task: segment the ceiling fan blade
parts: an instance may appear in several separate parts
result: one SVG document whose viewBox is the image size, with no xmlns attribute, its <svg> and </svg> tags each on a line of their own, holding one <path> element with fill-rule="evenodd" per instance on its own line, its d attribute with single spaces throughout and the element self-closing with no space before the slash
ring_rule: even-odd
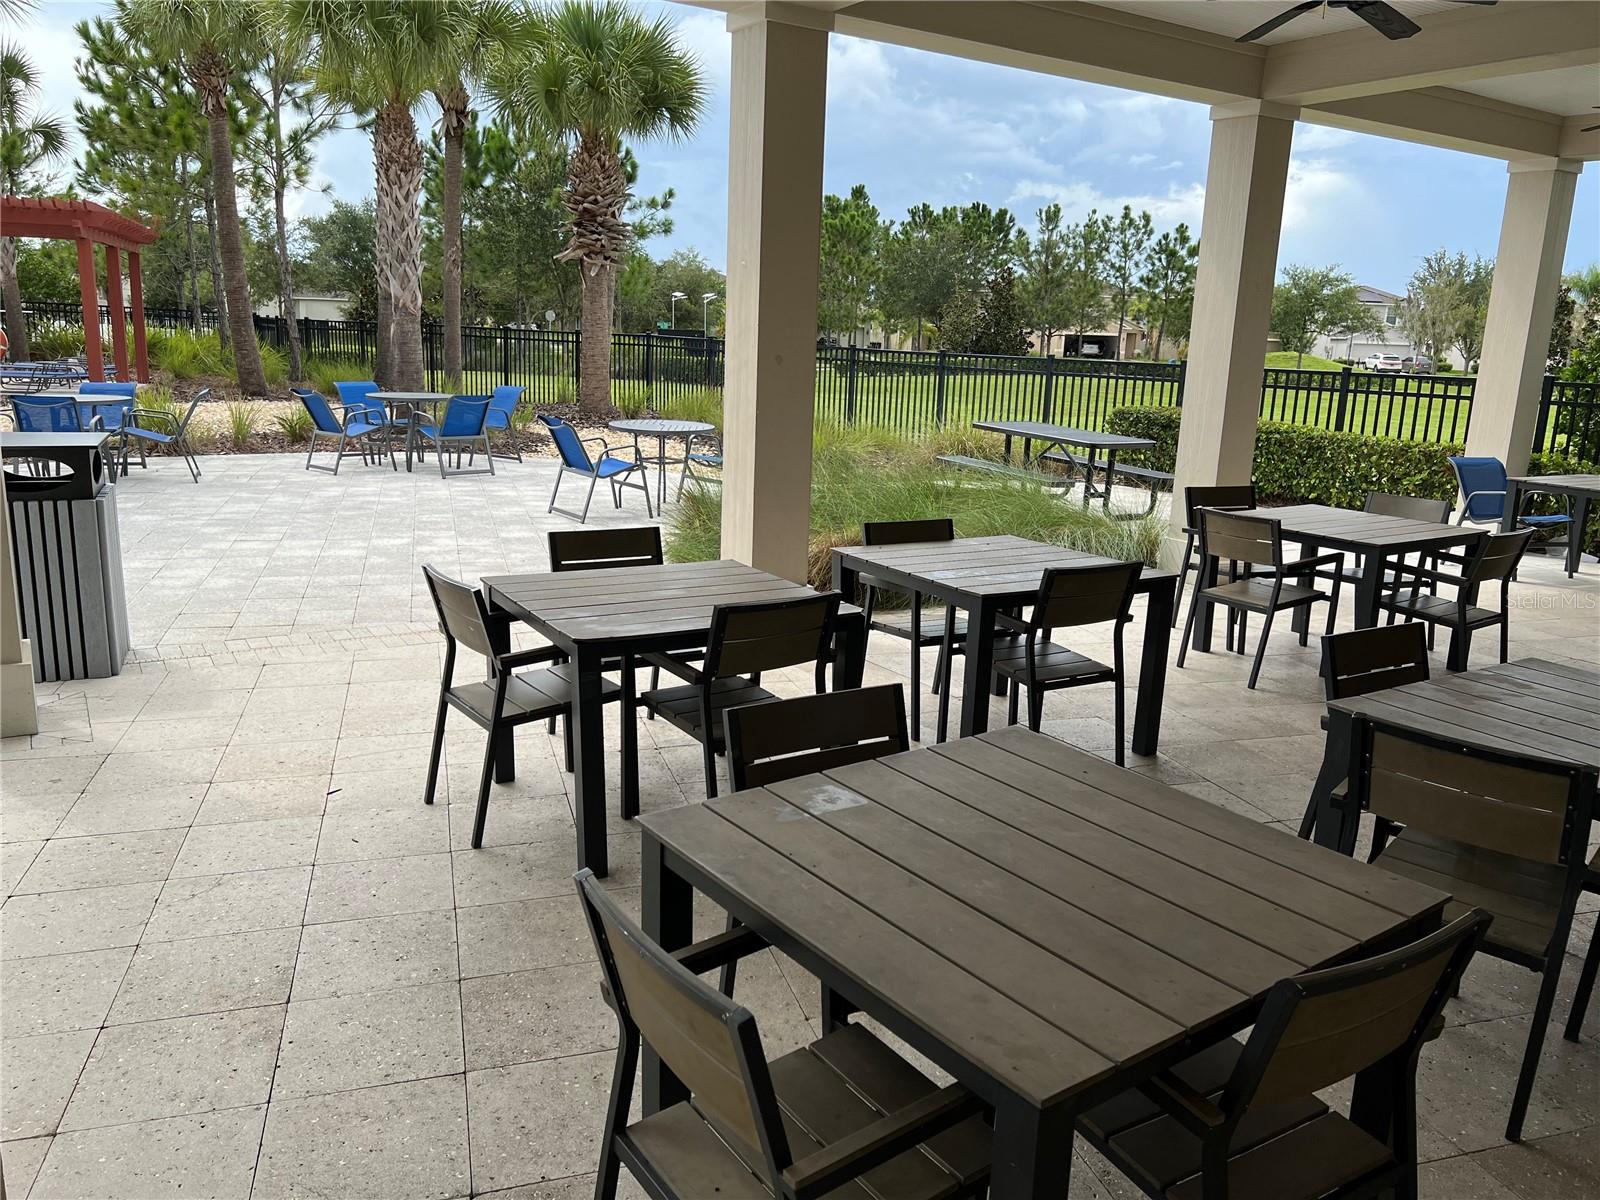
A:
<svg viewBox="0 0 1600 1200">
<path fill-rule="evenodd" d="M 1421 31 L 1421 27 L 1382 0 L 1332 0 L 1333 6 L 1346 8 L 1390 40 L 1399 40 L 1411 37 Z"/>
<path fill-rule="evenodd" d="M 1298 16 L 1321 6 L 1322 0 L 1305 0 L 1305 2 L 1297 4 L 1235 39 L 1239 44 L 1252 42 L 1282 26 Z"/>
<path fill-rule="evenodd" d="M 1600 129 L 1600 124 L 1580 128 L 1580 132 L 1585 133 L 1593 132 Z"/>
</svg>

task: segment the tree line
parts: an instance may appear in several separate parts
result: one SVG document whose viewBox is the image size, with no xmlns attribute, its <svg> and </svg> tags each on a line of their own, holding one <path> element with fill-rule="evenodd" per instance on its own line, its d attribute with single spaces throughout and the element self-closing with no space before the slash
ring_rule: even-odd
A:
<svg viewBox="0 0 1600 1200">
<path fill-rule="evenodd" d="M 1151 215 L 1125 206 L 1117 216 L 1092 210 L 1079 221 L 1065 221 L 1059 203 L 1038 209 L 1032 230 L 1021 228 L 1010 210 L 976 202 L 963 206 L 914 205 L 901 220 L 884 220 L 864 185 L 856 184 L 847 195 L 825 195 L 822 212 L 818 322 L 823 335 L 853 340 L 874 327 L 905 337 L 919 350 L 933 343 L 948 349 L 1003 354 L 1053 352 L 1062 334 L 1061 348 L 1080 347 L 1085 334 L 1115 327 L 1119 352 L 1129 322 L 1140 322 L 1147 332 L 1147 352 L 1154 358 L 1188 338 L 1199 246 L 1184 223 L 1157 235 Z"/>
<path fill-rule="evenodd" d="M 424 242 L 434 243 L 446 375 L 459 382 L 468 223 L 497 223 L 517 244 L 492 251 L 522 283 L 513 300 L 521 312 L 558 298 L 588 328 L 609 329 L 626 273 L 634 303 L 649 294 L 655 270 L 633 259 L 640 238 L 665 230 L 671 196 L 636 198 L 629 142 L 689 134 L 706 99 L 702 73 L 666 18 L 648 19 L 616 0 L 567 0 L 528 8 L 508 0 L 235 0 L 227 5 L 178 0 L 117 0 L 111 15 L 79 23 L 79 79 L 85 94 L 73 113 L 85 143 L 75 182 L 82 191 L 158 222 L 163 235 L 150 254 L 152 299 L 179 296 L 198 312 L 204 280 L 246 395 L 267 392 L 252 322 L 251 290 L 276 294 L 282 312 L 293 313 L 297 255 L 284 197 L 309 181 L 317 142 L 340 124 L 355 123 L 372 137 L 376 194 L 371 206 L 336 206 L 320 226 L 301 227 L 302 266 L 308 266 L 320 237 L 338 244 L 345 267 L 371 267 L 356 290 L 378 321 L 378 379 L 395 388 L 421 387 Z M 609 405 L 609 359 L 602 339 L 584 339 L 579 398 L 596 411 Z M 36 137 L 18 171 L 7 173 L 7 190 L 25 193 L 44 187 L 61 148 Z M 0 78 L 0 140 L 25 123 L 37 80 Z M 0 266 L 13 345 L 25 346 L 14 239 L 1 239 Z M 290 375 L 304 374 L 297 331 L 289 322 Z M 418 115 L 436 117 L 429 139 L 419 132 Z"/>
</svg>

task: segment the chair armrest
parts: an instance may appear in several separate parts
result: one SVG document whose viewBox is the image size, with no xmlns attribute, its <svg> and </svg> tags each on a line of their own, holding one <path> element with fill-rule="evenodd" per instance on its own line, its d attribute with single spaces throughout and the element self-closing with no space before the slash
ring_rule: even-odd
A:
<svg viewBox="0 0 1600 1200">
<path fill-rule="evenodd" d="M 1226 1122 L 1226 1115 L 1199 1092 L 1170 1071 L 1164 1071 L 1139 1085 L 1139 1090 L 1158 1105 L 1188 1131 L 1201 1139 Z"/>
<path fill-rule="evenodd" d="M 796 1162 L 783 1172 L 784 1181 L 798 1200 L 808 1200 L 825 1194 L 937 1134 L 985 1110 L 982 1102 L 959 1085 L 952 1084 L 904 1107 Z"/>
<path fill-rule="evenodd" d="M 1387 567 L 1398 576 L 1402 575 L 1449 585 L 1460 585 L 1465 582 L 1462 577 L 1396 561 Z"/>
<path fill-rule="evenodd" d="M 996 627 L 1008 629 L 1021 633 L 1026 633 L 1028 629 L 1028 624 L 1019 618 L 1003 612 L 994 613 Z"/>
<path fill-rule="evenodd" d="M 1460 515 L 1457 521 L 1458 525 L 1464 522 L 1475 498 L 1479 496 L 1498 496 L 1502 498 L 1502 513 L 1504 509 L 1504 499 L 1508 493 L 1505 489 L 1499 490 L 1484 490 L 1468 493 L 1464 498 Z"/>
<path fill-rule="evenodd" d="M 766 948 L 769 944 L 761 936 L 745 926 L 736 927 L 702 940 L 675 952 L 674 956 L 678 962 L 692 973 L 697 974 L 720 967 Z"/>
<path fill-rule="evenodd" d="M 129 410 L 129 420 L 134 428 L 148 428 L 156 432 L 171 432 L 176 431 L 179 420 L 170 413 L 163 410 L 146 409 L 136 407 Z M 138 424 L 140 420 L 147 418 L 163 422 L 169 426 L 169 430 L 160 430 Z"/>
<path fill-rule="evenodd" d="M 532 648 L 500 655 L 500 662 L 505 669 L 512 670 L 537 663 L 550 661 L 562 656 L 563 652 L 557 647 L 552 645 Z"/>
</svg>

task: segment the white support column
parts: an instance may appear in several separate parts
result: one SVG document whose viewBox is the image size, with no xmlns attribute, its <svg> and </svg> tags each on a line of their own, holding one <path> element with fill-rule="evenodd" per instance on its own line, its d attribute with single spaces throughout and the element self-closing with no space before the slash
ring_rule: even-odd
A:
<svg viewBox="0 0 1600 1200">
<path fill-rule="evenodd" d="M 1468 454 L 1501 458 L 1512 475 L 1527 470 L 1578 176 L 1584 164 L 1575 160 L 1546 158 L 1509 163 L 1508 188 L 1467 441 Z"/>
<path fill-rule="evenodd" d="M 1171 527 L 1162 558 L 1175 567 L 1183 544 L 1184 488 L 1195 485 L 1242 484 L 1250 481 L 1288 166 L 1297 109 L 1259 101 L 1214 108 L 1190 344 L 1177 457 Z"/>
<path fill-rule="evenodd" d="M 21 634 L 20 612 L 15 591 L 8 501 L 5 494 L 4 474 L 0 471 L 0 737 L 30 735 L 38 731 L 34 679 L 29 643 Z"/>
<path fill-rule="evenodd" d="M 797 581 L 807 578 L 822 174 L 829 13 L 782 4 L 761 4 L 738 10 L 729 19 L 732 42 L 724 472 L 722 507 L 722 554 Z"/>
</svg>

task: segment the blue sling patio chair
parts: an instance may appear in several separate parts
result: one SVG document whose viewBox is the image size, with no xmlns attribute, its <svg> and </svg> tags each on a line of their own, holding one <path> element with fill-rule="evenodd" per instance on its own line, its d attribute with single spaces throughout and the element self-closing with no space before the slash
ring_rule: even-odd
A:
<svg viewBox="0 0 1600 1200">
<path fill-rule="evenodd" d="M 72 433 L 87 432 L 99 427 L 94 423 L 84 424 L 84 416 L 73 399 L 65 398 L 53 399 L 18 395 L 11 397 L 13 424 L 18 433 Z M 51 459 L 17 459 L 33 475 L 55 475 L 59 468 Z M 112 474 L 115 469 L 113 458 Z"/>
<path fill-rule="evenodd" d="M 211 392 L 206 387 L 195 394 L 188 409 L 180 419 L 166 409 L 144 409 L 136 406 L 130 412 L 123 429 L 124 436 L 122 472 L 126 477 L 132 444 L 137 441 L 142 456 L 147 445 L 169 447 L 182 456 L 194 482 L 199 483 L 201 472 L 193 451 L 187 439 L 187 430 L 200 404 Z"/>
<path fill-rule="evenodd" d="M 291 392 L 301 403 L 311 417 L 313 426 L 305 469 L 326 471 L 336 475 L 344 457 L 359 456 L 365 462 L 381 462 L 386 452 L 393 469 L 397 470 L 389 427 L 370 421 L 370 409 L 363 405 L 355 408 L 343 408 L 342 415 L 336 415 L 327 399 L 315 390 L 306 388 L 290 388 Z M 330 466 L 313 463 L 319 437 L 336 438 L 334 465 Z M 355 449 L 346 448 L 352 443 L 356 445 Z"/>
<path fill-rule="evenodd" d="M 419 455 L 426 445 L 432 445 L 438 459 L 441 477 L 451 475 L 495 473 L 486 422 L 490 397 L 456 395 L 447 402 L 437 423 L 422 414 L 414 415 L 407 437 L 407 460 L 409 465 L 414 446 Z M 462 453 L 480 448 L 484 449 L 487 464 L 486 468 L 462 467 Z M 454 468 L 446 468 L 449 449 L 456 451 L 456 464 Z"/>
<path fill-rule="evenodd" d="M 1507 470 L 1503 462 L 1495 457 L 1450 456 L 1449 461 L 1456 475 L 1464 501 L 1456 524 L 1467 522 L 1489 524 L 1499 528 L 1504 518 L 1509 486 Z M 1571 509 L 1563 513 L 1543 515 L 1516 513 L 1513 528 L 1523 526 L 1542 531 L 1565 526 L 1569 539 L 1582 534 L 1572 529 Z M 1567 574 L 1572 578 L 1576 568 L 1575 557 L 1569 556 Z"/>
<path fill-rule="evenodd" d="M 87 402 L 80 400 L 80 414 L 87 414 L 98 418 L 102 429 L 122 436 L 120 446 L 127 441 L 125 428 L 130 422 L 138 385 L 136 382 L 91 382 L 83 382 L 78 389 L 78 396 L 94 398 Z M 140 446 L 141 469 L 146 469 L 148 465 L 144 447 Z"/>
<path fill-rule="evenodd" d="M 640 459 L 638 447 L 610 446 L 600 437 L 582 438 L 575 428 L 561 418 L 540 414 L 537 419 L 547 427 L 559 453 L 560 465 L 547 510 L 573 517 L 584 524 L 597 482 L 604 480 L 610 483 L 615 507 L 621 509 L 621 488 L 635 488 L 643 493 L 649 518 L 654 516 L 644 466 Z M 558 508 L 556 501 L 562 481 L 568 472 L 590 480 L 582 512 Z M 602 446 L 599 459 L 592 458 L 586 447 L 590 443 Z M 617 457 L 622 453 L 632 453 L 632 458 Z"/>
<path fill-rule="evenodd" d="M 493 431 L 504 431 L 510 441 L 510 452 L 500 454 L 504 458 L 513 458 L 518 462 L 523 461 L 520 449 L 516 446 L 513 422 L 514 413 L 524 394 L 526 388 L 516 385 L 501 385 L 496 387 L 490 397 L 490 403 L 485 423 L 486 429 Z"/>
</svg>

